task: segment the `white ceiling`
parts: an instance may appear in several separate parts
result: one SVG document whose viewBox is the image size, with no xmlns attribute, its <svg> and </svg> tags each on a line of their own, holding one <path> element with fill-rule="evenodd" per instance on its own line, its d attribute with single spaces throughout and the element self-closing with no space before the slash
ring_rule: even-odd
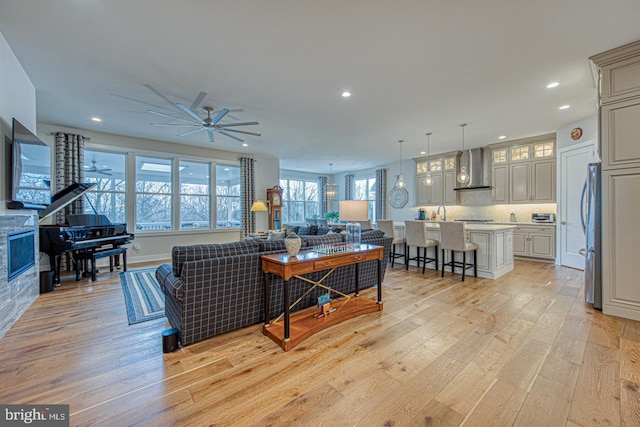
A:
<svg viewBox="0 0 640 427">
<path fill-rule="evenodd" d="M 394 1 L 384 0 L 242 0 L 236 1 L 170 0 L 0 0 L 0 29 L 36 87 L 38 122 L 226 150 L 274 155 L 285 169 L 327 173 L 331 162 L 335 173 L 374 167 L 399 160 L 398 139 L 404 139 L 403 158 L 416 157 L 426 146 L 426 132 L 431 132 L 432 154 L 462 148 L 460 123 L 466 122 L 465 141 L 466 148 L 493 144 L 501 134 L 513 139 L 551 132 L 595 113 L 596 93 L 587 57 L 640 39 L 640 0 L 486 0 L 443 1 L 429 0 Z M 240 121 L 260 121 L 260 125 L 244 129 L 262 133 L 262 137 L 247 136 L 248 147 L 218 134 L 212 145 L 205 131 L 181 138 L 175 134 L 189 129 L 150 126 L 160 118 L 146 112 L 147 108 L 179 116 L 181 112 L 147 87 L 151 86 L 171 100 L 190 106 L 202 91 L 208 93 L 200 105 L 244 109 L 232 114 Z M 549 81 L 561 82 L 557 89 L 544 89 Z M 354 95 L 347 100 L 339 95 L 346 89 Z M 91 122 L 92 115 L 102 117 L 102 123 Z M 567 110 L 557 110 L 564 103 L 572 106 Z"/>
</svg>

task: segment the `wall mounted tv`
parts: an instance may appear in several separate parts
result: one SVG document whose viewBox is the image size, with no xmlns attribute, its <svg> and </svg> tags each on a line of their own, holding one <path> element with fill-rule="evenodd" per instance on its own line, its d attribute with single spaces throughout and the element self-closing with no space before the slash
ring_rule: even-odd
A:
<svg viewBox="0 0 640 427">
<path fill-rule="evenodd" d="M 51 148 L 14 118 L 13 123 L 11 158 L 12 173 L 11 178 L 11 197 L 12 201 L 7 204 L 9 209 L 43 209 L 51 203 Z"/>
</svg>

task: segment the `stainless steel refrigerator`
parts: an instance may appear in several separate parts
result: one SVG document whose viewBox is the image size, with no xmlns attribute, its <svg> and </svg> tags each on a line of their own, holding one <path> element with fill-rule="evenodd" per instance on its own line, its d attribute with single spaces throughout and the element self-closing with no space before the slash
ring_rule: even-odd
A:
<svg viewBox="0 0 640 427">
<path fill-rule="evenodd" d="M 585 280 L 585 298 L 586 302 L 593 304 L 594 308 L 601 310 L 602 304 L 601 240 L 601 163 L 590 163 L 588 166 L 587 175 L 582 193 L 581 208 L 582 225 L 585 236 L 585 247 L 580 252 L 585 255 L 585 268 L 584 272 Z"/>
</svg>

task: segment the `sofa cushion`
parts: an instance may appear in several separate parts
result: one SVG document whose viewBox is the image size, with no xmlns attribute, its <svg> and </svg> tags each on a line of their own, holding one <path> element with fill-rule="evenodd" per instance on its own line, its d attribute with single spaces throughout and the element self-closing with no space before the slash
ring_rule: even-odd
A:
<svg viewBox="0 0 640 427">
<path fill-rule="evenodd" d="M 268 240 L 262 239 L 258 240 L 259 252 L 283 251 L 286 251 L 285 239 L 276 239 Z"/>
<path fill-rule="evenodd" d="M 311 231 L 312 227 L 310 226 L 306 227 L 298 227 L 298 231 L 295 233 L 298 234 L 300 236 L 306 236 L 311 235 Z"/>
<path fill-rule="evenodd" d="M 231 242 L 219 244 L 206 244 L 179 246 L 174 246 L 172 250 L 172 266 L 174 275 L 180 277 L 183 262 L 207 259 L 230 256 L 254 253 L 259 251 L 259 246 L 255 239 L 246 239 L 236 242 Z"/>
<path fill-rule="evenodd" d="M 345 240 L 343 235 L 337 234 L 333 234 L 329 235 L 325 234 L 326 235 L 312 236 L 302 236 L 302 246 L 307 248 L 319 245 L 332 244 L 339 244 L 344 243 Z"/>
<path fill-rule="evenodd" d="M 361 242 L 365 243 L 369 241 L 374 239 L 378 239 L 384 237 L 384 232 L 380 230 L 376 230 L 372 229 L 371 230 L 367 230 L 362 232 L 361 235 Z"/>
</svg>

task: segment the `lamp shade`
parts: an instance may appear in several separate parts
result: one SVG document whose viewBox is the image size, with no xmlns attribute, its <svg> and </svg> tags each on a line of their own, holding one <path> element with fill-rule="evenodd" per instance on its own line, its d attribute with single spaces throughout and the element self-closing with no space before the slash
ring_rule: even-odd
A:
<svg viewBox="0 0 640 427">
<path fill-rule="evenodd" d="M 345 221 L 364 221 L 368 220 L 368 201 L 364 200 L 347 200 L 339 202 L 339 214 L 340 220 Z"/>
<path fill-rule="evenodd" d="M 267 211 L 267 208 L 265 204 L 262 200 L 256 200 L 252 205 L 251 210 L 252 212 Z"/>
</svg>

